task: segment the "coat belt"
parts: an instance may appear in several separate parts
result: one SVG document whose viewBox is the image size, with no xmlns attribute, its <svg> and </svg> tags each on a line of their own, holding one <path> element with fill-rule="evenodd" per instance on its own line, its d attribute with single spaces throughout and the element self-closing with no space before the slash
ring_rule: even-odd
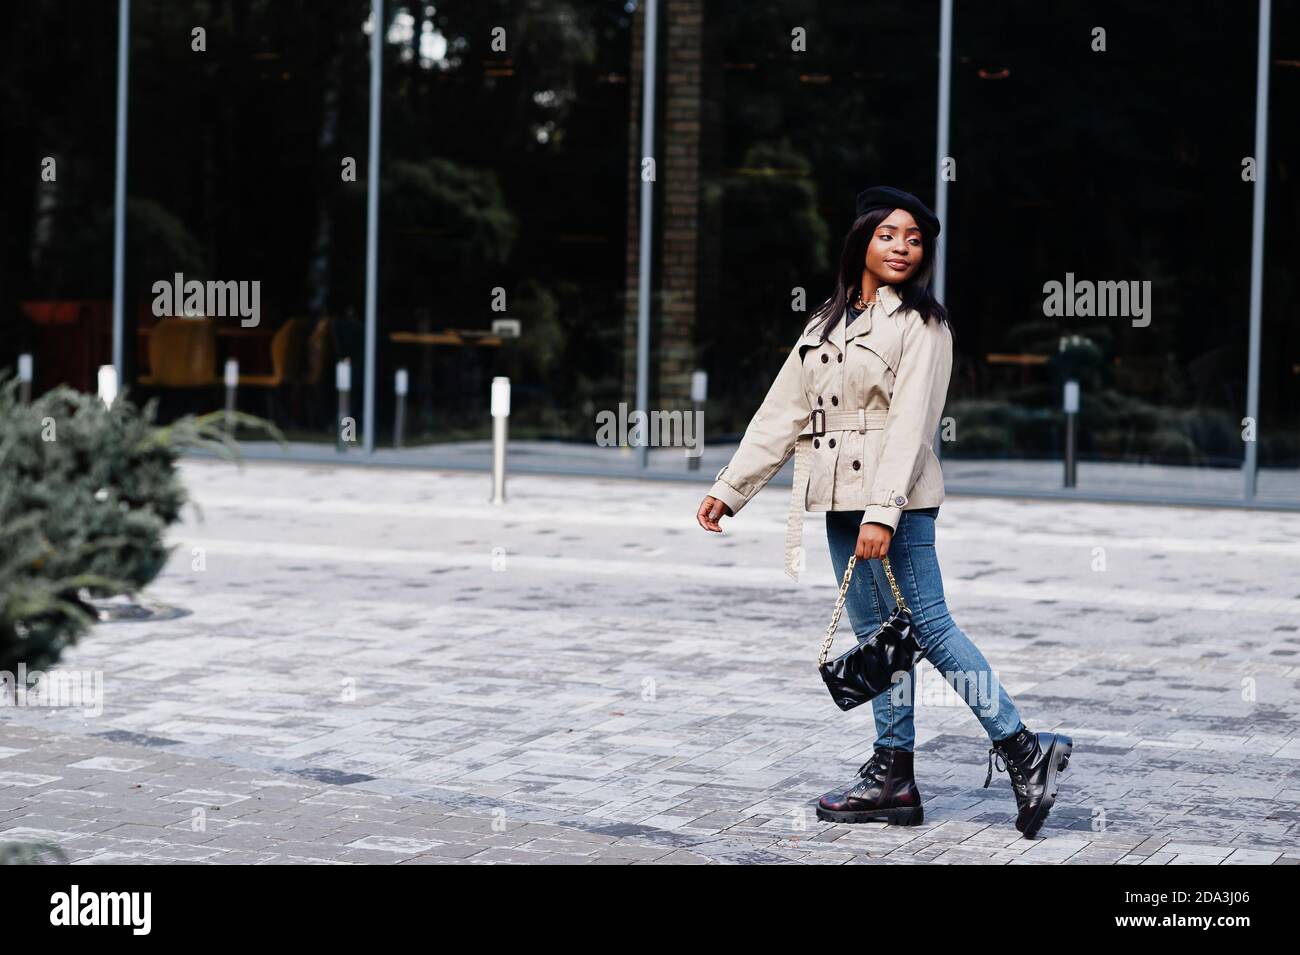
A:
<svg viewBox="0 0 1300 955">
<path fill-rule="evenodd" d="M 796 440 L 794 459 L 794 474 L 785 543 L 785 565 L 787 575 L 798 581 L 800 565 L 799 555 L 801 545 L 812 451 L 811 444 L 813 436 L 831 432 L 856 430 L 864 433 L 869 430 L 879 430 L 884 428 L 888 412 L 883 410 L 865 410 L 838 412 L 826 412 L 817 408 L 810 415 L 810 421 Z"/>
<path fill-rule="evenodd" d="M 838 412 L 825 412 L 819 408 L 811 412 L 809 424 L 800 433 L 804 435 L 814 435 L 822 432 L 856 430 L 861 432 L 884 429 L 888 414 L 888 410 L 865 410 Z M 815 425 L 819 430 L 813 431 Z"/>
</svg>

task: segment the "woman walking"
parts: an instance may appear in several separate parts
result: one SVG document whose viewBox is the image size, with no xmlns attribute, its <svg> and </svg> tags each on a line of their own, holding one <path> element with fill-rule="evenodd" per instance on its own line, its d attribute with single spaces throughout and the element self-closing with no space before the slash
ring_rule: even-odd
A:
<svg viewBox="0 0 1300 955">
<path fill-rule="evenodd" d="M 786 572 L 796 579 L 802 562 L 801 536 L 804 510 L 825 511 L 828 546 L 838 582 L 855 554 L 859 563 L 844 602 L 857 639 L 864 640 L 886 621 L 894 601 L 881 558 L 888 558 L 925 657 L 966 700 L 990 738 L 988 787 L 996 764 L 1009 774 L 1018 809 L 1015 826 L 1029 839 L 1041 829 L 1057 795 L 1057 775 L 1066 769 L 1073 744 L 1068 735 L 1030 732 L 985 658 L 951 618 L 946 605 L 935 546 L 935 523 L 944 495 L 942 472 L 932 444 L 945 402 L 952 362 L 952 336 L 947 311 L 931 294 L 934 249 L 940 227 L 936 215 L 914 195 L 889 187 L 873 187 L 857 195 L 856 218 L 844 242 L 834 291 L 807 323 L 732 456 L 699 508 L 697 518 L 703 528 L 719 533 L 721 517 L 736 514 L 795 454 L 795 474 L 786 539 Z M 874 751 L 851 782 L 821 797 L 816 814 L 826 821 L 853 823 L 880 820 L 911 826 L 923 822 L 922 800 L 913 776 L 915 672 L 872 700 L 876 734 Z"/>
</svg>

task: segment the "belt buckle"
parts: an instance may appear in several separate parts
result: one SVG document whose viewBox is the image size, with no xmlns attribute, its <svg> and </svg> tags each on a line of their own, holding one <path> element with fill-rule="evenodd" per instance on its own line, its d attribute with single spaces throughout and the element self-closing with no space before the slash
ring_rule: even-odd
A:
<svg viewBox="0 0 1300 955">
<path fill-rule="evenodd" d="M 811 416 L 810 425 L 812 429 L 811 434 L 814 436 L 822 436 L 826 434 L 826 414 L 824 408 L 817 408 L 812 411 Z M 818 423 L 818 417 L 820 414 L 820 430 Z"/>
</svg>

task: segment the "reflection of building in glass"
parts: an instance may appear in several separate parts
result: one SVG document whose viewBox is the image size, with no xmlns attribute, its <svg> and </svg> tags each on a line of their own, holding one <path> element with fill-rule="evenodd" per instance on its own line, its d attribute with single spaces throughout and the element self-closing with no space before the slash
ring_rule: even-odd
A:
<svg viewBox="0 0 1300 955">
<path fill-rule="evenodd" d="M 798 15 L 735 1 L 659 0 L 651 157 L 642 156 L 646 2 L 541 4 L 385 5 L 374 311 L 367 311 L 366 259 L 372 26 L 369 1 L 250 3 L 242 20 L 212 4 L 203 54 L 190 48 L 193 13 L 141 0 L 131 4 L 121 374 L 133 395 L 159 397 L 163 416 L 222 407 L 228 363 L 235 362 L 240 407 L 276 418 L 299 455 L 334 454 L 338 362 L 351 368 L 353 413 L 370 409 L 376 454 L 392 453 L 398 377 L 405 381 L 405 459 L 486 467 L 488 383 L 511 377 L 516 465 L 633 472 L 637 456 L 596 443 L 596 412 L 636 400 L 643 160 L 653 158 L 647 411 L 702 411 L 707 433 L 702 472 L 739 437 L 806 316 L 824 297 L 858 189 L 885 182 L 934 198 L 936 165 L 948 170 L 943 297 L 955 316 L 957 352 L 942 451 L 950 488 L 1041 494 L 1061 489 L 1064 383 L 1078 382 L 1079 495 L 1237 500 L 1257 467 L 1259 501 L 1300 502 L 1300 327 L 1292 269 L 1300 204 L 1284 169 L 1300 149 L 1294 124 L 1300 56 L 1290 49 L 1300 5 L 1276 1 L 1263 56 L 1269 83 L 1267 156 L 1254 157 L 1259 42 L 1256 6 L 1214 1 L 1196 19 L 1171 23 L 1159 3 L 1133 0 L 1097 46 L 1098 7 L 1047 12 L 1026 0 L 961 7 L 952 24 L 947 155 L 938 147 L 942 2 L 917 8 L 879 2 L 814 4 Z M 25 4 L 11 14 L 16 35 L 38 38 L 1 64 L 4 151 L 0 203 L 8 229 L 0 276 L 0 365 L 30 354 L 37 393 L 63 380 L 89 391 L 112 352 L 117 5 L 94 5 L 67 23 L 50 4 Z M 227 315 L 154 315 L 150 287 L 179 273 L 204 281 L 259 283 L 262 316 L 252 328 Z M 1045 307 L 1046 284 L 1066 278 L 1151 289 L 1142 321 Z M 1251 274 L 1255 194 L 1267 195 L 1262 270 Z M 653 448 L 649 473 L 686 471 L 681 455 Z M 694 370 L 708 371 L 708 399 L 696 410 L 689 388 Z M 1253 300 L 1261 318 L 1251 354 Z"/>
</svg>

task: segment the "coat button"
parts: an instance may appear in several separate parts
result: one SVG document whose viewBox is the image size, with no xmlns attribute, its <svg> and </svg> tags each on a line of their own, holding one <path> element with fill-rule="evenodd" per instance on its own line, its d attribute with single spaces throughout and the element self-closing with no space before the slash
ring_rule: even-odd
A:
<svg viewBox="0 0 1300 955">
<path fill-rule="evenodd" d="M 821 359 L 822 363 L 828 363 L 829 361 L 829 356 L 826 354 L 822 354 Z"/>
<path fill-rule="evenodd" d="M 831 402 L 833 406 L 837 406 L 838 404 L 838 400 L 837 396 L 832 396 L 831 398 Z"/>
<path fill-rule="evenodd" d="M 814 441 L 814 448 L 818 448 L 820 447 L 820 443 L 819 439 L 815 438 Z"/>
<path fill-rule="evenodd" d="M 841 354 L 837 356 L 837 362 L 843 363 L 843 355 Z"/>
<path fill-rule="evenodd" d="M 905 496 L 900 495 L 895 497 L 895 504 L 901 508 L 906 502 Z"/>
<path fill-rule="evenodd" d="M 851 463 L 854 470 L 859 470 L 861 466 L 859 460 L 855 460 Z"/>
<path fill-rule="evenodd" d="M 828 446 L 833 449 L 836 445 L 836 442 L 834 438 L 828 439 Z"/>
<path fill-rule="evenodd" d="M 821 396 L 820 395 L 817 399 L 817 403 L 820 407 L 823 403 L 823 400 Z"/>
</svg>

